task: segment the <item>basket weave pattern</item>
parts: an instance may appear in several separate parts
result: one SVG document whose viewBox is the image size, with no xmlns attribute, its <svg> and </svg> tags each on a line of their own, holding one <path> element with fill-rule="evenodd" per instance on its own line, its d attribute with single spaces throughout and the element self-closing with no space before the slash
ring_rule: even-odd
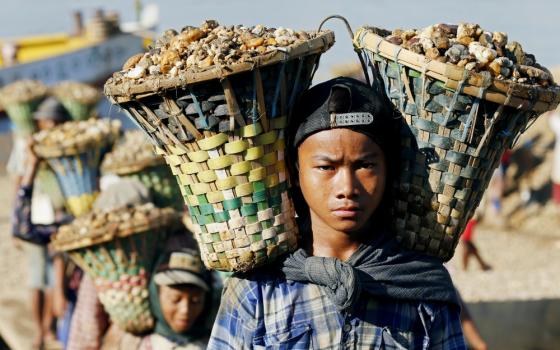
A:
<svg viewBox="0 0 560 350">
<path fill-rule="evenodd" d="M 84 152 L 74 155 L 46 158 L 47 162 L 54 171 L 61 188 L 66 199 L 67 206 L 73 216 L 77 217 L 89 212 L 99 192 L 99 166 L 102 154 L 102 150 L 98 148 L 91 148 Z"/>
<path fill-rule="evenodd" d="M 177 210 L 181 210 L 184 208 L 181 193 L 177 181 L 166 164 L 151 166 L 133 172 L 119 174 L 122 176 L 137 179 L 147 187 L 150 191 L 153 202 L 157 207 L 172 207 Z"/>
<path fill-rule="evenodd" d="M 214 70 L 161 81 L 146 81 L 139 85 L 107 82 L 104 92 L 130 112 L 132 117 L 157 145 L 156 150 L 163 155 L 177 179 L 196 228 L 195 236 L 199 244 L 203 260 L 208 268 L 229 271 L 246 271 L 274 260 L 276 256 L 294 250 L 297 245 L 297 228 L 294 209 L 287 191 L 289 186 L 284 157 L 284 133 L 289 109 L 298 97 L 309 85 L 320 54 L 330 47 L 334 41 L 332 33 L 326 32 L 288 52 L 277 52 L 256 61 L 251 65 L 244 63 L 229 67 L 218 67 Z"/>
<path fill-rule="evenodd" d="M 42 131 L 34 135 L 35 143 L 33 147 L 36 154 L 45 160 L 54 171 L 65 198 L 68 209 L 75 217 L 81 216 L 90 210 L 99 190 L 100 163 L 104 155 L 112 146 L 120 129 L 120 123 L 115 121 L 102 121 L 92 119 L 86 122 L 68 122 L 49 130 Z M 69 130 L 76 131 L 76 134 L 70 134 Z M 89 134 L 84 130 L 91 130 Z"/>
<path fill-rule="evenodd" d="M 159 235 L 152 232 L 122 238 L 118 238 L 113 241 L 80 249 L 70 253 L 71 258 L 94 280 L 100 301 L 109 314 L 112 321 L 116 323 L 123 330 L 137 334 L 143 333 L 152 329 L 154 324 L 150 309 L 148 286 L 148 273 L 152 267 L 153 255 L 153 247 Z"/>
<path fill-rule="evenodd" d="M 427 61 L 422 57 L 391 44 L 376 35 L 363 31 L 356 36 L 357 46 L 363 49 L 369 59 L 372 70 L 378 72 L 386 88 L 386 93 L 405 118 L 401 132 L 401 163 L 399 176 L 395 185 L 395 201 L 393 211 L 397 219 L 395 225 L 397 237 L 405 247 L 449 260 L 469 219 L 480 202 L 504 150 L 512 145 L 527 126 L 541 112 L 555 107 L 558 103 L 557 91 L 544 91 L 534 94 L 523 87 L 511 85 L 505 94 L 498 90 L 507 84 L 473 78 L 466 70 L 458 82 L 442 74 L 443 69 L 449 74 L 458 68 Z M 439 71 L 430 71 L 430 67 L 443 68 Z"/>
<path fill-rule="evenodd" d="M 166 208 L 149 217 L 142 219 L 135 217 L 120 224 L 113 224 L 103 225 L 86 233 L 79 233 L 70 237 L 66 236 L 55 235 L 52 242 L 53 248 L 60 251 L 67 251 L 69 255 L 94 281 L 101 302 L 113 321 L 123 330 L 137 334 L 145 333 L 153 328 L 154 322 L 150 309 L 148 283 L 155 259 L 168 232 L 172 232 L 179 225 L 179 218 L 172 209 Z"/>
<path fill-rule="evenodd" d="M 171 115 L 176 115 L 179 123 L 168 123 L 170 132 L 161 131 L 152 134 L 160 145 L 157 149 L 165 158 L 180 185 L 180 189 L 196 228 L 195 234 L 205 263 L 209 268 L 230 271 L 245 271 L 273 260 L 279 255 L 294 250 L 297 245 L 297 227 L 295 221 L 295 212 L 287 191 L 289 186 L 284 159 L 284 132 L 287 122 L 288 97 L 292 100 L 309 84 L 311 74 L 316 62 L 316 56 L 309 56 L 297 61 L 289 61 L 279 65 L 260 68 L 222 80 L 190 87 L 190 93 L 176 99 L 165 97 L 158 106 Z M 140 103 L 141 108 L 128 107 L 132 114 L 141 120 L 157 120 L 156 112 Z M 207 131 L 218 120 L 212 117 L 222 117 L 219 127 L 221 132 Z M 193 119 L 196 125 L 189 126 L 182 122 Z"/>
<path fill-rule="evenodd" d="M 263 263 L 279 254 L 293 250 L 296 246 L 297 230 L 294 220 L 295 213 L 287 192 L 288 185 L 284 154 L 285 145 L 283 131 L 287 118 L 271 119 L 271 130 L 265 133 L 260 123 L 251 124 L 239 130 L 239 136 L 231 139 L 224 132 L 198 142 L 200 150 L 183 154 L 179 152 L 173 155 L 165 156 L 174 174 L 178 176 L 193 220 L 200 228 L 197 234 L 201 250 L 208 266 L 215 268 L 226 268 L 230 270 L 244 270 Z M 183 162 L 180 157 L 186 155 L 190 162 Z"/>
</svg>

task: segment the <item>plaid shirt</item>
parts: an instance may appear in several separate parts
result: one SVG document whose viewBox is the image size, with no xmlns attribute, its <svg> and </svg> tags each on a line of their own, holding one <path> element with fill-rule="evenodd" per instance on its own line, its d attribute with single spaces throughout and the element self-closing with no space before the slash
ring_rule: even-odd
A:
<svg viewBox="0 0 560 350">
<path fill-rule="evenodd" d="M 243 278 L 231 276 L 226 283 L 219 312 L 213 329 L 208 349 L 315 349 L 438 349 L 443 350 L 466 349 L 460 322 L 460 310 L 451 305 L 410 301 L 382 300 L 363 293 L 352 312 L 340 312 L 321 287 L 311 284 L 289 281 L 277 276 L 259 271 Z"/>
</svg>

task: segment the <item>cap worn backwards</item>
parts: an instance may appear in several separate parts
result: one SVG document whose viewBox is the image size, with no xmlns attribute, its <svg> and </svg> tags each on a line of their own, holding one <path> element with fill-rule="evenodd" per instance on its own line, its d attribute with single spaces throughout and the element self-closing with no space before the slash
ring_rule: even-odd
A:
<svg viewBox="0 0 560 350">
<path fill-rule="evenodd" d="M 336 128 L 346 128 L 365 134 L 374 140 L 382 149 L 394 140 L 398 117 L 393 106 L 386 96 L 382 89 L 375 89 L 355 79 L 344 77 L 339 77 L 314 86 L 304 93 L 293 110 L 291 116 L 292 139 L 291 146 L 296 148 L 308 137 L 315 133 L 325 130 Z"/>
</svg>

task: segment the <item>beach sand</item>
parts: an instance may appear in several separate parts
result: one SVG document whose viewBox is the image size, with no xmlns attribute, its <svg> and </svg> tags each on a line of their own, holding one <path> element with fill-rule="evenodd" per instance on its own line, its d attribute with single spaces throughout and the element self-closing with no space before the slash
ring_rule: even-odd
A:
<svg viewBox="0 0 560 350">
<path fill-rule="evenodd" d="M 0 149 L 4 151 L 0 153 L 0 199 L 0 245 L 0 299 L 0 335 L 9 347 L 15 350 L 27 350 L 32 348 L 33 332 L 30 304 L 30 296 L 27 286 L 27 261 L 23 250 L 17 249 L 12 241 L 11 234 L 10 220 L 14 190 L 13 181 L 6 175 L 5 166 L 11 147 L 11 137 L 3 133 L 0 137 Z"/>
</svg>

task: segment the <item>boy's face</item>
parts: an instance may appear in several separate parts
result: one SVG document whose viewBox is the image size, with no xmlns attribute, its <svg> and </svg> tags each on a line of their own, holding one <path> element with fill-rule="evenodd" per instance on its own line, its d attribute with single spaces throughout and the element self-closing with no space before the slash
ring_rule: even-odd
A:
<svg viewBox="0 0 560 350">
<path fill-rule="evenodd" d="M 363 228 L 377 208 L 382 199 L 386 183 L 386 175 L 387 171 L 385 157 L 380 147 L 366 135 L 347 129 L 341 128 L 321 131 L 308 137 L 298 148 L 299 184 L 304 197 L 310 209 L 311 218 L 314 224 L 321 224 L 338 231 L 350 234 Z"/>
</svg>

